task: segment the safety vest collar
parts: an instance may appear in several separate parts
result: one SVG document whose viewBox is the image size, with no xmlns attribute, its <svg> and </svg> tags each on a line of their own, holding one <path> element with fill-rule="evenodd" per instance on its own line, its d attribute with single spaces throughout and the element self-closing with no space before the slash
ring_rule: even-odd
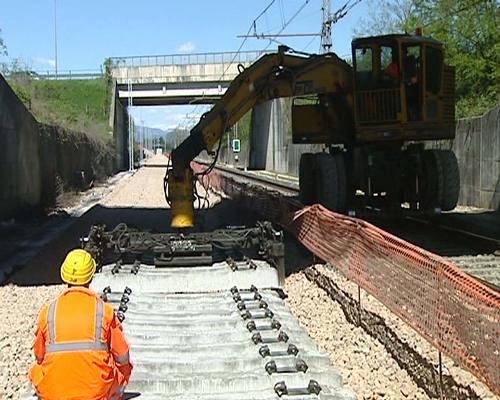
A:
<svg viewBox="0 0 500 400">
<path fill-rule="evenodd" d="M 90 289 L 83 286 L 73 286 L 69 288 L 68 288 L 61 293 L 60 296 L 62 296 L 66 295 L 70 293 L 76 293 L 76 292 L 85 294 L 94 297 L 98 297 L 96 293 Z"/>
</svg>

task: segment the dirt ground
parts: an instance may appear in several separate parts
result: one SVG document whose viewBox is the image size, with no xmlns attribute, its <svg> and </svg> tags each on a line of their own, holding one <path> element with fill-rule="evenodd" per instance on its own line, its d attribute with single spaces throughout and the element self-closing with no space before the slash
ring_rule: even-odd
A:
<svg viewBox="0 0 500 400">
<path fill-rule="evenodd" d="M 333 366 L 341 373 L 347 385 L 357 392 L 360 399 L 425 399 L 435 397 L 436 385 L 423 378 L 436 364 L 437 352 L 415 333 L 374 299 L 363 293 L 362 305 L 379 316 L 396 332 L 397 339 L 420 356 L 421 364 L 408 366 L 378 338 L 371 336 L 367 331 L 352 322 L 342 305 L 342 296 L 352 295 L 357 288 L 332 270 L 324 267 L 317 267 L 338 285 L 341 296 L 335 299 L 309 280 L 304 269 L 312 263 L 311 255 L 289 237 L 286 241 L 286 262 L 289 275 L 286 280 L 285 288 L 289 296 L 287 303 L 302 325 L 316 341 L 322 350 L 328 353 Z M 20 393 L 27 384 L 26 376 L 28 368 L 33 359 L 31 348 L 37 312 L 42 304 L 55 296 L 63 288 L 59 276 L 59 266 L 68 250 L 77 246 L 79 237 L 86 234 L 93 223 L 105 223 L 109 228 L 121 222 L 144 229 L 169 232 L 169 210 L 166 205 L 163 192 L 164 167 L 153 166 L 139 170 L 131 177 L 121 182 L 96 205 L 73 223 L 68 229 L 10 278 L 10 283 L 0 287 L 0 381 L 0 399 L 18 398 Z M 210 194 L 211 208 L 197 211 L 198 230 L 212 230 L 228 225 L 253 225 L 257 218 L 239 207 L 237 202 L 220 198 Z M 449 360 L 445 359 L 445 376 L 451 398 L 470 399 L 491 399 L 495 398 L 487 389 L 469 374 L 459 369 Z M 162 165 L 165 161 L 160 155 L 151 161 L 155 165 Z"/>
</svg>

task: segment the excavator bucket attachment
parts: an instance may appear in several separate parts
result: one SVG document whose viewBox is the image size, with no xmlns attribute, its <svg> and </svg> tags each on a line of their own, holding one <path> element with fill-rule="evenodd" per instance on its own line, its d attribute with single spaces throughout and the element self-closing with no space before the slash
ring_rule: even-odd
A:
<svg viewBox="0 0 500 400">
<path fill-rule="evenodd" d="M 171 228 L 188 228 L 194 226 L 193 187 L 193 173 L 191 169 L 187 167 L 183 172 L 179 179 L 173 172 L 169 175 L 168 181 L 169 191 L 169 195 L 171 202 L 171 210 L 172 214 L 171 223 Z"/>
</svg>

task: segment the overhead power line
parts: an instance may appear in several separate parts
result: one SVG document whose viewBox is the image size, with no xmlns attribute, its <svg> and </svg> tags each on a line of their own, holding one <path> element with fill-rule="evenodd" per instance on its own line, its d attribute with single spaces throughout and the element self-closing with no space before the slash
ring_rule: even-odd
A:
<svg viewBox="0 0 500 400">
<path fill-rule="evenodd" d="M 267 6 L 255 17 L 249 27 L 246 37 L 242 41 L 238 49 L 237 49 L 228 65 L 225 68 L 218 80 L 219 82 L 222 80 L 229 69 L 234 63 L 234 62 L 240 53 L 244 45 L 252 30 L 256 30 L 256 24 L 259 19 L 263 16 L 276 1 L 277 0 L 271 0 Z M 187 128 L 187 125 L 191 123 L 194 118 L 187 115 L 185 116 L 183 122 L 185 123 L 183 124 L 184 128 Z M 200 104 L 197 104 L 195 108 L 191 113 L 192 115 L 196 114 L 201 106 Z M 179 122 L 179 126 L 181 125 Z M 192 102 L 189 103 L 192 104 Z"/>
<path fill-rule="evenodd" d="M 276 34 L 264 33 L 258 33 L 254 23 L 254 29 L 252 34 L 241 35 L 237 36 L 246 39 L 250 37 L 260 39 L 268 39 L 269 43 L 264 50 L 267 50 L 272 43 L 283 44 L 276 38 L 285 37 L 314 37 L 306 46 L 306 48 L 311 44 L 315 37 L 321 37 L 321 51 L 325 53 L 331 51 L 332 44 L 331 33 L 331 26 L 347 15 L 348 12 L 356 5 L 363 0 L 349 0 L 344 3 L 345 4 L 332 14 L 330 10 L 330 0 L 322 0 L 323 5 L 321 10 L 323 15 L 321 28 L 321 32 L 295 33 L 282 33 L 296 18 L 308 4 L 311 0 L 306 0 L 296 11 L 289 20 L 285 22 L 280 30 Z"/>
<path fill-rule="evenodd" d="M 262 34 L 243 35 L 239 35 L 236 37 L 243 38 L 251 38 L 266 39 L 280 37 L 295 37 L 320 36 L 320 33 L 298 33 L 272 34 L 268 34 L 260 33 Z"/>
<path fill-rule="evenodd" d="M 279 0 L 280 11 L 281 21 L 281 25 L 284 26 L 286 22 L 285 22 L 286 20 L 284 10 L 283 0 Z"/>
<path fill-rule="evenodd" d="M 252 29 L 256 30 L 256 24 L 257 20 L 261 18 L 267 11 L 275 2 L 277 0 L 271 0 L 271 1 L 260 13 L 252 22 L 248 30 L 247 35 L 247 36 L 251 34 Z M 227 66 L 219 79 L 220 82 L 230 67 L 234 62 L 236 58 L 241 51 L 241 50 L 247 39 L 247 37 L 245 37 L 242 41 L 238 49 L 230 62 Z"/>
<path fill-rule="evenodd" d="M 272 36 L 272 38 L 274 38 L 278 37 L 290 24 L 300 13 L 307 6 L 310 1 L 311 0 L 306 0 L 293 15 L 285 24 L 278 33 Z M 269 43 L 264 50 L 264 51 L 268 49 L 272 42 L 271 38 L 268 39 L 270 39 Z"/>
<path fill-rule="evenodd" d="M 270 44 L 264 49 L 265 52 L 272 42 L 282 43 L 274 39 L 281 37 L 293 37 L 316 36 L 320 36 L 320 33 L 316 32 L 304 33 L 282 33 L 295 19 L 302 11 L 306 7 L 310 0 L 306 0 L 288 21 L 284 22 L 281 28 L 278 33 L 273 34 L 263 33 L 257 33 L 255 22 L 253 26 L 254 30 L 253 34 L 250 34 L 250 30 L 244 35 L 239 35 L 236 37 L 247 39 L 247 38 L 268 39 Z M 284 12 L 282 12 L 283 18 L 284 16 Z M 282 5 L 282 3 L 279 4 Z"/>
</svg>

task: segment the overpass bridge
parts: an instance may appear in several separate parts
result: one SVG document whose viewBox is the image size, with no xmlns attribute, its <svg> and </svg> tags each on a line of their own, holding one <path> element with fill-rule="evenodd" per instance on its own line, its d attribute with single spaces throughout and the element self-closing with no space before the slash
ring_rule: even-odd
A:
<svg viewBox="0 0 500 400">
<path fill-rule="evenodd" d="M 174 105 L 191 104 L 213 104 L 225 93 L 232 80 L 239 74 L 240 66 L 247 67 L 263 55 L 265 51 L 245 51 L 243 52 L 231 52 L 184 54 L 176 54 L 152 56 L 118 57 L 110 58 L 106 69 L 115 83 L 111 101 L 110 123 L 113 127 L 117 158 L 118 169 L 127 169 L 129 165 L 129 133 L 128 126 L 131 122 L 126 107 L 133 106 Z M 273 101 L 255 107 L 252 113 L 252 129 L 259 132 L 252 135 L 252 165 L 256 168 L 265 168 L 269 145 L 277 141 L 274 135 L 283 136 L 282 129 L 274 128 L 280 124 L 282 114 L 280 103 Z"/>
<path fill-rule="evenodd" d="M 117 97 L 123 104 L 144 105 L 200 104 L 211 104 L 223 95 L 229 84 L 238 74 L 238 67 L 241 63 L 245 68 L 250 65 L 264 53 L 264 51 L 247 51 L 243 52 L 230 52 L 162 55 L 126 57 L 114 57 L 109 59 L 109 72 L 116 83 Z"/>
</svg>

